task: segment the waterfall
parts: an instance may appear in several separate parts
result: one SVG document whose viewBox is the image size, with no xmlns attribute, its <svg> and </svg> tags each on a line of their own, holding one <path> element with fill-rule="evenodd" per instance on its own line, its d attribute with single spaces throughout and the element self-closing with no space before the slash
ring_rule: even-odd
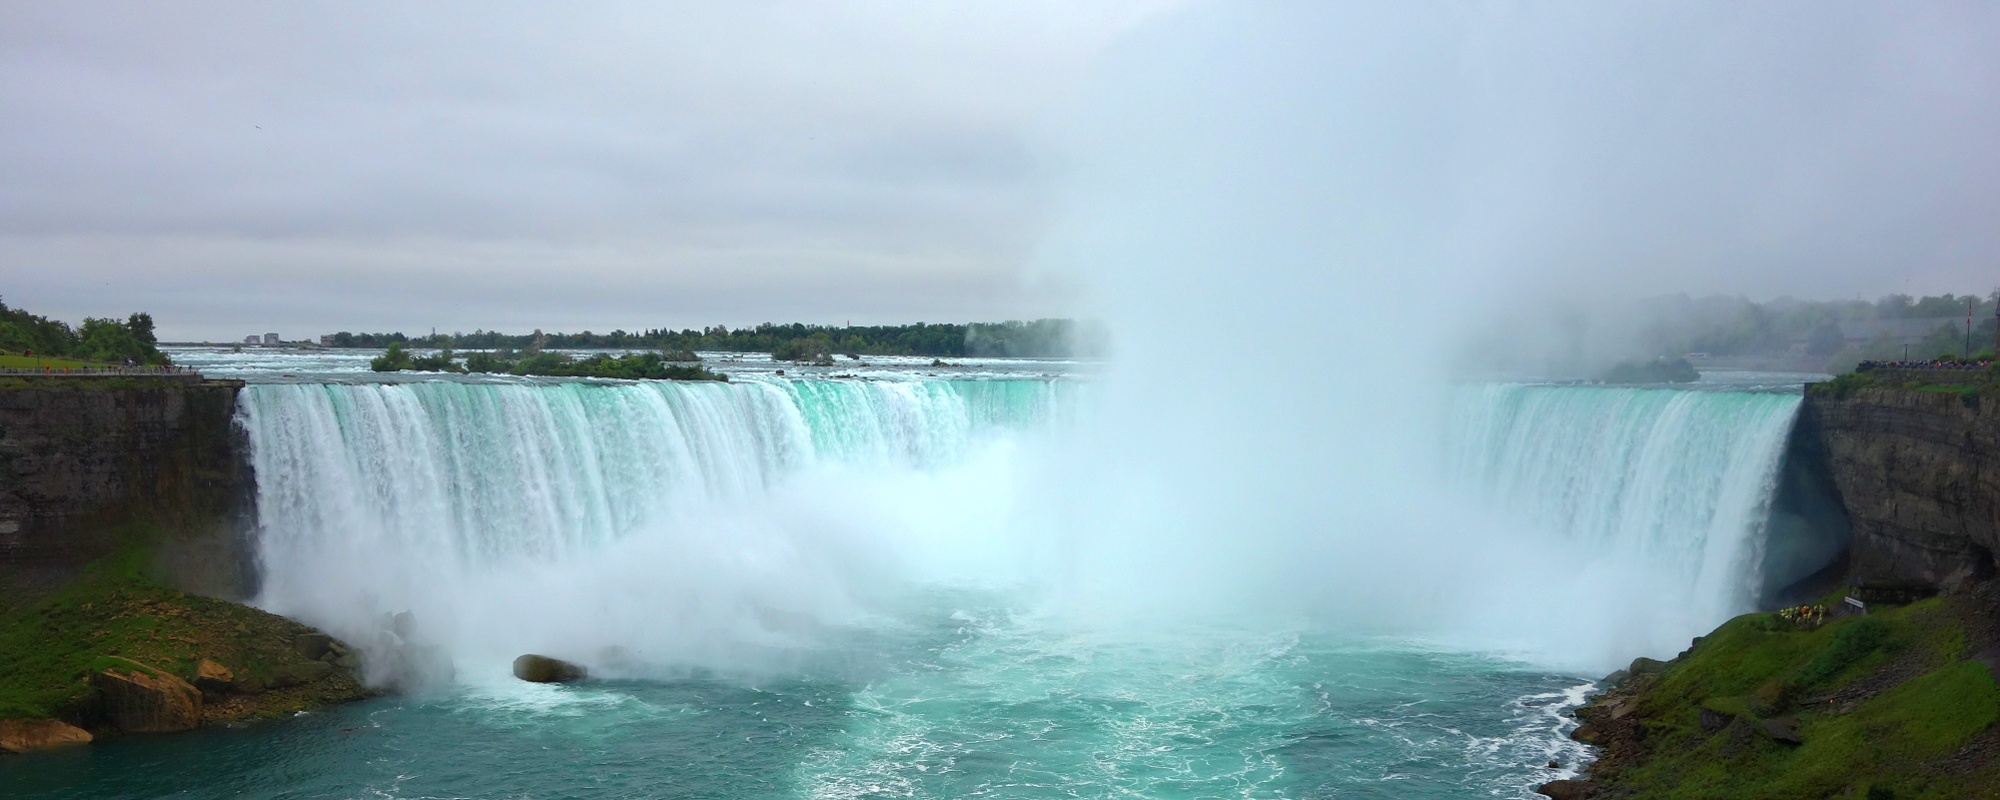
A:
<svg viewBox="0 0 2000 800">
<path fill-rule="evenodd" d="M 1708 625 L 1749 608 L 1759 590 L 1762 537 L 1789 431 L 1802 398 L 1792 393 L 1518 385 L 1486 385 L 1461 388 L 1455 397 L 1448 460 L 1458 487 L 1477 496 L 1484 507 L 1554 537 L 1580 560 L 1598 559 L 1649 575 L 1675 594 L 1658 600 L 1684 605 Z"/>
<path fill-rule="evenodd" d="M 380 384 L 256 384 L 244 389 L 239 412 L 256 474 L 263 606 L 358 636 L 382 615 L 408 609 L 454 617 L 455 628 L 499 630 L 507 621 L 475 617 L 532 585 L 550 596 L 581 596 L 578 586 L 630 596 L 675 592 L 700 613 L 676 621 L 636 618 L 630 624 L 658 629 L 719 627 L 827 612 L 878 558 L 842 553 L 841 529 L 860 525 L 827 510 L 844 493 L 865 492 L 870 474 L 935 473 L 967 460 L 982 445 L 1060 416 L 1066 384 L 1057 380 L 869 382 L 831 381 L 612 384 L 439 381 Z M 576 609 L 568 624 L 610 613 L 645 614 L 663 604 L 651 597 L 626 610 Z M 837 517 L 788 526 L 749 516 L 749 512 Z M 802 476 L 843 473 L 846 481 L 794 488 Z"/>
<path fill-rule="evenodd" d="M 240 395 L 257 481 L 262 605 L 337 632 L 362 636 L 402 609 L 431 621 L 453 652 L 505 657 L 539 647 L 586 658 L 613 645 L 682 664 L 742 663 L 745 648 L 784 651 L 793 639 L 871 614 L 868 592 L 921 582 L 995 577 L 1017 561 L 1025 581 L 1092 580 L 1119 603 L 1163 594 L 1177 615 L 1228 605 L 1317 604 L 1335 617 L 1514 641 L 1539 637 L 1538 654 L 1590 648 L 1576 664 L 1669 650 L 1753 603 L 1776 476 L 1799 396 L 1779 393 L 1513 385 L 1462 386 L 1450 397 L 1441 481 L 1419 457 L 1368 485 L 1385 503 L 1325 502 L 1273 465 L 1249 470 L 1225 495 L 1146 495 L 1130 510 L 1158 523 L 1192 506 L 1272 511 L 1303 502 L 1299 515 L 1196 517 L 1193 531 L 1113 519 L 1064 520 L 1065 539 L 1037 539 L 1067 508 L 1051 496 L 1089 504 L 1144 463 L 1115 457 L 1049 473 L 1048 464 L 1074 458 L 1063 435 L 1014 456 L 1017 446 L 1105 413 L 1064 380 L 551 383 L 444 380 L 416 383 L 254 384 Z M 1310 525 L 1261 532 L 1246 520 L 1311 521 Z M 1171 450 L 1186 432 L 1160 431 L 1160 445 Z"/>
</svg>

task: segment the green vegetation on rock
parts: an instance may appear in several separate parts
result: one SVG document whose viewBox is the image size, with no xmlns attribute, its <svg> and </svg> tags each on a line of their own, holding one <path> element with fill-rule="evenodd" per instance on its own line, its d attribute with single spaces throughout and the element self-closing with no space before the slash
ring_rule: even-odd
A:
<svg viewBox="0 0 2000 800">
<path fill-rule="evenodd" d="M 2000 719 L 2000 690 L 1986 665 L 1968 658 L 1968 624 L 1990 612 L 1981 606 L 1991 598 L 1957 596 L 1930 600 L 1868 616 L 1841 618 L 1813 630 L 1765 613 L 1741 616 L 1723 625 L 1657 674 L 1631 678 L 1578 714 L 1606 752 L 1590 773 L 1606 797 L 1691 798 L 1953 798 L 1993 796 L 2000 791 L 2000 748 L 1993 724 Z"/>
<path fill-rule="evenodd" d="M 317 680 L 293 684 L 286 676 L 300 674 L 310 661 L 294 649 L 294 637 L 313 632 L 306 626 L 247 606 L 186 593 L 159 584 L 148 577 L 153 545 L 165 534 L 151 525 L 133 522 L 114 531 L 122 543 L 117 553 L 89 564 L 80 577 L 46 597 L 23 607 L 0 609 L 0 709 L 0 719 L 49 717 L 87 724 L 92 714 L 88 676 L 102 669 L 130 669 L 133 661 L 193 682 L 198 661 L 206 658 L 225 665 L 259 691 L 230 697 L 212 705 L 203 716 L 218 720 L 280 715 L 371 695 L 349 673 L 338 670 L 312 670 Z"/>
</svg>

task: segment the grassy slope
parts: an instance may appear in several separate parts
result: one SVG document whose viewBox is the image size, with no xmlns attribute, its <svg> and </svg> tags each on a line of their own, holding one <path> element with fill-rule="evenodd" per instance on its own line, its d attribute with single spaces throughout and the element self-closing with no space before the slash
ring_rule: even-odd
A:
<svg viewBox="0 0 2000 800">
<path fill-rule="evenodd" d="M 310 629 L 286 619 L 238 604 L 191 595 L 155 583 L 145 577 L 152 542 L 161 534 L 157 529 L 138 523 L 120 531 L 126 544 L 118 553 L 92 564 L 82 577 L 36 604 L 0 615 L 0 715 L 0 719 L 19 717 L 74 717 L 88 693 L 87 675 L 127 657 L 191 680 L 197 660 L 211 658 L 243 676 L 252 674 L 267 683 L 280 672 L 301 670 L 308 662 L 291 647 L 293 637 Z M 343 672 L 325 680 L 233 700 L 209 709 L 213 719 L 278 715 L 363 696 L 367 693 Z"/>
<path fill-rule="evenodd" d="M 0 368 L 37 369 L 47 367 L 59 370 L 66 368 L 77 369 L 114 366 L 110 364 L 55 357 L 32 357 L 10 354 L 0 354 Z"/>
<path fill-rule="evenodd" d="M 2000 796 L 2000 748 L 1990 730 L 2000 715 L 2000 690 L 1985 665 L 1967 659 L 1967 637 L 1958 612 L 1944 600 L 1932 600 L 1866 617 L 1839 619 L 1817 630 L 1797 630 L 1769 614 L 1745 615 L 1725 624 L 1662 673 L 1636 682 L 1641 740 L 1617 744 L 1593 778 L 1638 797 L 1685 798 L 1951 798 Z M 1795 714 L 1804 745 L 1788 746 L 1758 734 L 1748 720 Z M 1710 733 L 1700 726 L 1703 708 L 1744 718 L 1736 727 Z"/>
</svg>

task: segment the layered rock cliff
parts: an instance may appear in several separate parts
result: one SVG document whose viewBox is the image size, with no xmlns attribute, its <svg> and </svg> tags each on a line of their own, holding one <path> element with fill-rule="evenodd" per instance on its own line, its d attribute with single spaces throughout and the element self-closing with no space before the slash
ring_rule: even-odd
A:
<svg viewBox="0 0 2000 800">
<path fill-rule="evenodd" d="M 252 510 L 243 439 L 232 423 L 240 381 L 206 381 L 192 378 L 28 378 L 0 382 L 0 582 L 19 600 L 65 583 L 87 562 L 116 550 L 122 523 L 142 520 L 167 534 L 152 546 L 155 576 L 179 588 L 216 597 L 242 598 L 254 590 L 254 569 L 245 535 Z"/>
<path fill-rule="evenodd" d="M 1824 383 L 1809 387 L 1799 423 L 1823 448 L 1827 466 L 1853 529 L 1848 574 L 1857 583 L 1912 584 L 1950 590 L 1993 576 L 2000 545 L 2000 400 L 1977 391 L 1946 388 L 1864 387 L 1845 392 Z"/>
</svg>

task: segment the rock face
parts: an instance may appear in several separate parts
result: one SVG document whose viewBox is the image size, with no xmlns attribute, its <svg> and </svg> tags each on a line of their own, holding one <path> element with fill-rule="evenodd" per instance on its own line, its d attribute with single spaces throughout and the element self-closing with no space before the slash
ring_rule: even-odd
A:
<svg viewBox="0 0 2000 800">
<path fill-rule="evenodd" d="M 2000 551 L 2000 402 L 1975 395 L 1864 387 L 1843 398 L 1812 387 L 1801 409 L 1799 425 L 1819 442 L 1853 529 L 1848 573 L 1860 583 L 1913 584 L 1951 590 L 1994 575 L 1994 554 Z"/>
<path fill-rule="evenodd" d="M 216 698 L 231 691 L 235 685 L 233 672 L 221 664 L 209 659 L 202 659 L 197 665 L 194 686 L 203 693 L 205 698 Z"/>
<path fill-rule="evenodd" d="M 54 719 L 11 719 L 0 721 L 0 751 L 17 753 L 90 743 L 94 737 L 86 731 Z"/>
<path fill-rule="evenodd" d="M 581 666 L 557 659 L 533 654 L 519 656 L 513 663 L 513 672 L 516 677 L 524 681 L 539 683 L 564 682 L 580 680 L 587 676 L 586 670 Z"/>
<path fill-rule="evenodd" d="M 1596 786 L 1589 781 L 1579 780 L 1559 780 L 1544 784 L 1537 789 L 1537 793 L 1555 800 L 1586 800 L 1594 796 L 1596 792 Z"/>
<path fill-rule="evenodd" d="M 181 377 L 108 379 L 98 378 L 14 378 L 0 381 L 0 588 L 42 589 L 59 584 L 88 560 L 105 555 L 115 547 L 104 520 L 132 516 L 155 522 L 172 534 L 156 548 L 156 575 L 184 591 L 235 600 L 254 593 L 254 559 L 239 526 L 249 511 L 249 481 L 241 437 L 232 424 L 240 381 L 203 381 L 191 374 Z"/>
<path fill-rule="evenodd" d="M 191 730 L 201 723 L 202 695 L 195 687 L 168 673 L 129 661 L 133 666 L 104 670 L 91 675 L 90 684 L 99 694 L 105 714 L 120 730 L 130 733 L 161 733 Z"/>
</svg>

